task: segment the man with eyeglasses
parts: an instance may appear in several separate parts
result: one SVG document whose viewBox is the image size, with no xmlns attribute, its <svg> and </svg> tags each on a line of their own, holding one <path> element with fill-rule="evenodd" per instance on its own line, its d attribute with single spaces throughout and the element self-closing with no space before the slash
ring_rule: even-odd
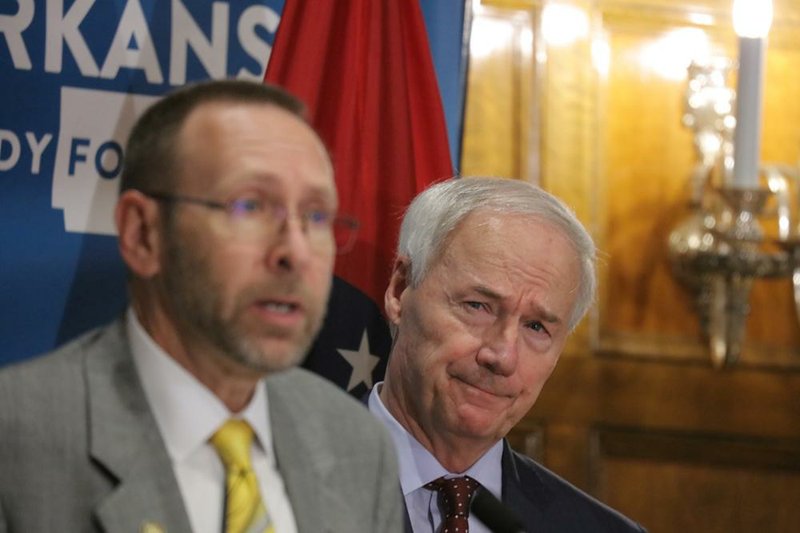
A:
<svg viewBox="0 0 800 533">
<path fill-rule="evenodd" d="M 176 532 L 301 531 L 402 531 L 402 502 L 398 491 L 395 455 L 388 435 L 362 406 L 329 383 L 297 367 L 321 326 L 330 288 L 335 254 L 353 242 L 356 222 L 338 214 L 332 164 L 322 142 L 304 118 L 302 104 L 279 88 L 240 81 L 211 81 L 178 90 L 155 104 L 139 119 L 130 136 L 115 215 L 121 255 L 129 271 L 130 309 L 117 322 L 84 335 L 49 355 L 0 371 L 0 531 L 165 531 Z"/>
</svg>

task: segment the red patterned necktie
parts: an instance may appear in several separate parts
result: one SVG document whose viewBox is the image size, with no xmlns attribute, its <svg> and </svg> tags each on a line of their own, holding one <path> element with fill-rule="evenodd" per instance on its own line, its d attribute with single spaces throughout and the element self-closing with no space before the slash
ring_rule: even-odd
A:
<svg viewBox="0 0 800 533">
<path fill-rule="evenodd" d="M 476 490 L 480 485 L 477 481 L 467 476 L 448 478 L 441 477 L 425 485 L 425 488 L 438 491 L 440 507 L 443 511 L 444 519 L 439 533 L 465 533 L 469 532 L 468 519 L 471 500 Z"/>
</svg>

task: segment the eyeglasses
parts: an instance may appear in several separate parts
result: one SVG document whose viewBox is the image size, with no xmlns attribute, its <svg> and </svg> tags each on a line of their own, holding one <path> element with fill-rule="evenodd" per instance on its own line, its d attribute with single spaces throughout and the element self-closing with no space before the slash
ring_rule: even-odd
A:
<svg viewBox="0 0 800 533">
<path fill-rule="evenodd" d="M 250 193 L 224 202 L 183 195 L 141 191 L 142 194 L 157 200 L 170 203 L 187 203 L 223 212 L 226 216 L 226 220 L 233 236 L 244 241 L 262 241 L 275 236 L 282 226 L 292 215 L 284 205 L 270 200 L 262 196 Z M 313 247 L 322 248 L 330 243 L 331 235 L 336 246 L 337 254 L 347 253 L 352 247 L 358 234 L 359 222 L 355 218 L 338 215 L 323 208 L 312 208 L 302 212 L 298 216 L 302 230 Z"/>
</svg>

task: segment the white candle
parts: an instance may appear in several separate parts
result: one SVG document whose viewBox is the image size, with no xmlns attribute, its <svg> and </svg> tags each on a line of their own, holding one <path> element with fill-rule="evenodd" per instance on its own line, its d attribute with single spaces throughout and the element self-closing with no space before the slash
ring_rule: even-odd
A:
<svg viewBox="0 0 800 533">
<path fill-rule="evenodd" d="M 734 28 L 739 36 L 739 63 L 736 105 L 736 129 L 734 135 L 734 161 L 733 186 L 739 188 L 758 188 L 760 151 L 761 115 L 765 38 L 772 20 L 772 0 L 734 0 Z"/>
</svg>

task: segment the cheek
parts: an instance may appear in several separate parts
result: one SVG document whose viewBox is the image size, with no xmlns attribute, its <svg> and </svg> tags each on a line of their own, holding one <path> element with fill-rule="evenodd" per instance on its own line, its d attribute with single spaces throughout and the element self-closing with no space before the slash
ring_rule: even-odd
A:
<svg viewBox="0 0 800 533">
<path fill-rule="evenodd" d="M 228 253 L 223 252 L 211 255 L 208 262 L 211 274 L 226 286 L 233 286 L 241 284 L 252 278 L 253 262 L 251 254 L 238 253 L 232 251 Z"/>
<path fill-rule="evenodd" d="M 332 258 L 322 258 L 315 261 L 313 267 L 309 270 L 312 272 L 311 276 L 316 284 L 328 288 L 332 283 L 334 264 L 334 262 Z"/>
<path fill-rule="evenodd" d="M 447 373 L 471 365 L 475 365 L 475 357 L 482 343 L 475 328 L 471 329 L 457 319 L 444 307 L 431 303 L 431 299 L 414 299 L 408 298 L 405 303 L 400 319 L 401 341 L 406 344 L 408 353 L 414 354 L 419 379 L 429 383 L 436 382 L 446 379 Z"/>
<path fill-rule="evenodd" d="M 402 325 L 397 342 L 398 351 L 410 355 L 405 360 L 405 367 L 402 373 L 409 382 L 415 387 L 422 386 L 425 390 L 429 390 L 432 384 L 439 379 L 440 370 L 447 364 L 445 346 L 437 332 L 436 328 L 425 322 L 425 317 L 413 312 L 406 312 L 402 317 Z"/>
<path fill-rule="evenodd" d="M 436 390 L 439 397 L 451 397 L 453 387 L 458 387 L 459 380 L 466 376 L 474 376 L 479 368 L 476 355 L 481 344 L 468 335 L 462 334 L 460 335 L 445 335 L 421 347 L 419 353 L 425 353 L 420 379 L 428 383 L 430 388 Z"/>
<path fill-rule="evenodd" d="M 191 239 L 186 239 L 183 247 L 184 259 L 189 258 L 189 262 L 184 264 L 184 268 L 188 267 L 191 271 L 182 273 L 186 275 L 190 275 L 201 282 L 203 286 L 197 288 L 217 293 L 227 292 L 231 284 L 242 277 L 238 273 L 236 256 L 228 253 L 225 246 L 213 239 L 204 239 L 198 235 L 194 235 Z M 223 295 L 218 294 L 218 298 Z"/>
<path fill-rule="evenodd" d="M 475 340 L 467 333 L 449 326 L 446 321 L 437 320 L 433 317 L 420 316 L 414 318 L 413 327 L 408 332 L 416 353 L 420 354 L 427 361 L 426 365 L 430 367 L 445 366 L 459 362 L 469 355 L 474 355 Z"/>
<path fill-rule="evenodd" d="M 246 298 L 250 287 L 259 280 L 258 271 L 258 263 L 252 251 L 234 246 L 225 247 L 217 243 L 217 247 L 212 254 L 207 252 L 204 264 L 206 271 L 206 276 L 220 294 L 218 294 L 221 304 L 227 308 L 232 308 L 238 305 L 237 299 Z"/>
<path fill-rule="evenodd" d="M 449 360 L 456 360 L 468 355 L 474 356 L 482 342 L 482 325 L 469 324 L 460 319 L 457 314 L 449 307 L 442 305 L 429 310 L 424 308 L 418 313 L 414 317 L 422 336 L 427 339 Z"/>
<path fill-rule="evenodd" d="M 480 340 L 466 333 L 458 335 L 451 335 L 444 338 L 439 348 L 440 352 L 440 359 L 444 367 L 452 374 L 457 375 L 471 374 L 479 365 L 477 356 L 483 344 Z"/>
<path fill-rule="evenodd" d="M 327 303 L 332 286 L 333 278 L 331 268 L 328 264 L 319 262 L 306 270 L 301 276 L 300 286 L 303 286 L 303 290 L 308 296 L 312 298 L 314 303 L 318 303 L 319 307 L 324 307 Z"/>
</svg>

